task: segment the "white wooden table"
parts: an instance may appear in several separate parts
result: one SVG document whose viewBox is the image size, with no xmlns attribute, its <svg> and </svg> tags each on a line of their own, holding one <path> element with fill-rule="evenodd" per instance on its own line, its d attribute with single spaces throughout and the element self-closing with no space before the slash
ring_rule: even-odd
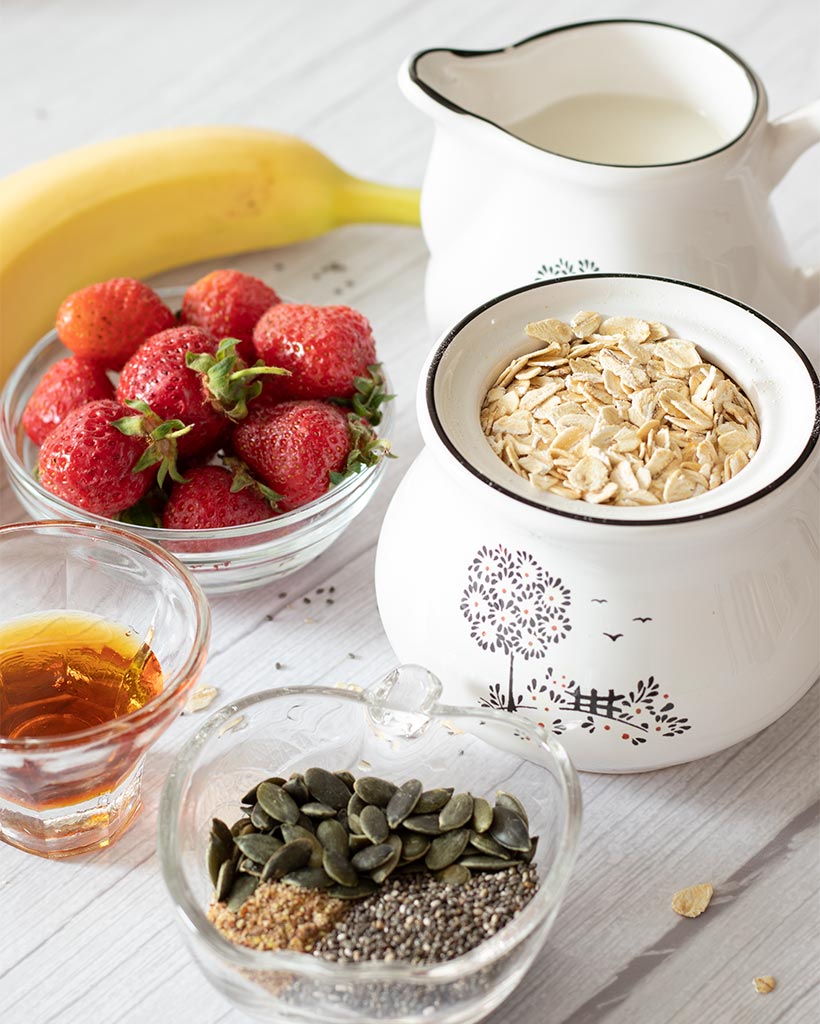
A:
<svg viewBox="0 0 820 1024">
<path fill-rule="evenodd" d="M 621 4 L 491 0 L 285 3 L 145 0 L 132 4 L 6 0 L 0 14 L 0 108 L 4 127 L 0 174 L 76 145 L 149 128 L 184 123 L 231 122 L 275 128 L 304 136 L 358 174 L 403 185 L 420 183 L 432 129 L 399 95 L 394 72 L 405 54 L 428 45 L 490 48 L 565 21 L 624 15 L 682 22 L 725 41 L 762 73 L 776 115 L 818 96 L 818 17 L 808 0 L 691 0 L 685 7 L 662 0 L 622 0 Z M 787 715 L 748 743 L 694 764 L 638 777 L 584 776 L 585 817 L 581 852 L 570 890 L 541 959 L 512 997 L 488 1019 L 494 1024 L 666 1024 L 800 1024 L 820 1020 L 820 883 L 818 865 L 818 687 Z M 203 681 L 220 689 L 220 703 L 273 684 L 369 682 L 390 669 L 393 659 L 379 622 L 372 585 L 374 549 L 387 500 L 420 446 L 413 410 L 415 379 L 430 343 L 421 302 L 426 249 L 418 231 L 356 226 L 290 249 L 231 259 L 230 265 L 261 275 L 285 293 L 318 303 L 343 301 L 361 308 L 372 321 L 399 397 L 394 442 L 400 457 L 376 499 L 338 544 L 297 576 L 252 593 L 213 601 L 214 640 Z M 237 1022 L 247 1019 L 213 991 L 195 967 L 176 932 L 154 851 L 158 795 L 174 754 L 202 718 L 181 717 L 148 757 L 142 816 L 113 849 L 54 864 L 0 847 L 0 1019 L 6 1024 L 126 1022 Z M 797 261 L 817 263 L 820 219 L 816 189 L 820 151 L 806 155 L 779 190 L 775 201 Z M 678 887 L 711 881 L 717 892 L 709 912 L 695 922 L 674 916 L 668 902 Z M 0 521 L 24 517 L 1 480 Z M 211 264 L 164 274 L 158 284 L 189 282 Z M 778 988 L 766 997 L 754 993 L 753 977 L 774 974 Z M 797 338 L 810 345 L 817 320 L 805 324 Z M 332 607 L 315 591 L 336 585 Z"/>
</svg>

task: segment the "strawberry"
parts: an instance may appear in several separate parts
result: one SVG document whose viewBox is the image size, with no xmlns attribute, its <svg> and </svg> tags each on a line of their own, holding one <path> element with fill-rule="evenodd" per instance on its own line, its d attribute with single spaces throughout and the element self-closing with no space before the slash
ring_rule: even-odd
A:
<svg viewBox="0 0 820 1024">
<path fill-rule="evenodd" d="M 25 432 L 35 444 L 41 445 L 46 438 L 71 410 L 93 400 L 100 399 L 114 399 L 114 389 L 102 364 L 93 360 L 72 356 L 56 362 L 45 372 L 28 401 L 22 416 L 22 422 Z"/>
<path fill-rule="evenodd" d="M 274 374 L 286 372 L 272 367 L 247 368 L 235 355 L 235 339 L 224 339 L 219 345 L 211 333 L 199 327 L 185 325 L 166 330 L 148 339 L 123 367 L 116 393 L 119 400 L 136 399 L 144 401 L 163 419 L 174 418 L 192 426 L 192 432 L 179 440 L 179 457 L 188 458 L 215 451 L 222 443 L 229 420 L 243 417 L 247 411 L 247 402 L 261 391 L 261 382 L 248 380 L 260 373 Z"/>
<path fill-rule="evenodd" d="M 234 425 L 231 442 L 233 450 L 247 465 L 254 475 L 280 495 L 278 508 L 283 511 L 293 510 L 321 496 L 328 488 L 364 466 L 374 464 L 390 448 L 387 442 L 377 440 L 368 426 L 356 417 L 327 402 L 312 400 L 297 400 L 278 403 L 263 399 L 253 405 L 246 419 Z"/>
<path fill-rule="evenodd" d="M 332 398 L 352 400 L 356 392 L 355 380 L 368 374 L 368 370 L 376 361 L 375 344 L 369 323 L 363 315 L 346 306 L 316 306 L 281 303 L 267 310 L 254 329 L 253 342 L 257 355 L 266 363 L 290 370 L 290 377 L 266 382 L 265 393 L 272 398 Z"/>
<path fill-rule="evenodd" d="M 107 369 L 119 370 L 146 338 L 175 324 L 174 314 L 151 288 L 139 281 L 131 278 L 116 278 L 91 285 L 69 295 L 59 307 L 56 323 L 57 332 L 64 345 L 76 355 L 97 360 Z"/>
<path fill-rule="evenodd" d="M 209 465 L 189 470 L 186 481 L 174 484 L 162 515 L 162 526 L 171 529 L 210 529 L 254 522 L 270 518 L 273 514 L 271 503 L 257 487 L 249 486 L 240 478 L 221 466 Z M 250 478 L 246 476 L 245 481 L 250 484 Z M 273 493 L 269 489 L 263 488 L 269 494 Z"/>
<path fill-rule="evenodd" d="M 238 338 L 237 353 L 248 365 L 257 359 L 252 341 L 254 327 L 265 311 L 280 302 L 279 296 L 266 283 L 255 277 L 235 270 L 217 270 L 208 274 L 189 287 L 184 295 L 181 313 L 182 322 L 202 327 L 219 338 L 227 337 Z"/>
<path fill-rule="evenodd" d="M 136 416 L 128 406 L 111 399 L 102 399 L 89 402 L 70 411 L 45 440 L 40 450 L 39 465 L 39 481 L 46 489 L 73 504 L 98 515 L 113 516 L 137 502 L 146 494 L 156 479 L 161 480 L 166 474 L 177 475 L 173 464 L 176 440 L 187 428 L 177 421 L 163 423 L 141 402 Z"/>
</svg>

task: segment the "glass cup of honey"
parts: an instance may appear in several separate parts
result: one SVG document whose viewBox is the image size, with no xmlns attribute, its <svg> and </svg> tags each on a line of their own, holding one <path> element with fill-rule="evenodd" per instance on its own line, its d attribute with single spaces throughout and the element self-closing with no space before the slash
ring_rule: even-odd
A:
<svg viewBox="0 0 820 1024">
<path fill-rule="evenodd" d="M 147 750 L 181 710 L 205 663 L 210 631 L 210 613 L 204 593 L 185 568 L 164 549 L 118 528 L 73 522 L 48 521 L 0 526 L 0 839 L 28 852 L 58 859 L 109 845 L 126 829 L 139 808 L 143 759 Z"/>
</svg>

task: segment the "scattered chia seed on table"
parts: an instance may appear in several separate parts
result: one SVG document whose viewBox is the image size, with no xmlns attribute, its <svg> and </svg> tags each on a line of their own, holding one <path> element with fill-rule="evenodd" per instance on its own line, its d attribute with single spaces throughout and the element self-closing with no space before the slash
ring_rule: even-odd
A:
<svg viewBox="0 0 820 1024">
<path fill-rule="evenodd" d="M 313 948 L 313 954 L 324 959 L 343 962 L 371 960 L 398 961 L 416 964 L 443 962 L 464 954 L 503 928 L 530 900 L 537 890 L 537 871 L 530 865 L 516 865 L 506 870 L 475 875 L 463 885 L 445 884 L 426 874 L 409 874 L 388 879 L 378 893 L 352 904 L 348 912 L 338 919 L 334 927 L 319 938 Z"/>
</svg>

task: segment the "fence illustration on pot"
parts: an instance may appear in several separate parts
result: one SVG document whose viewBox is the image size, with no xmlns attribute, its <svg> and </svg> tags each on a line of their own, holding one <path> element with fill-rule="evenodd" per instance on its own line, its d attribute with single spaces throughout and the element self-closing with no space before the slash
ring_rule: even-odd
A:
<svg viewBox="0 0 820 1024">
<path fill-rule="evenodd" d="M 563 640 L 572 629 L 568 612 L 571 601 L 571 591 L 560 578 L 554 577 L 527 551 L 511 551 L 500 545 L 496 547 L 482 546 L 469 566 L 467 585 L 463 592 L 460 607 L 470 627 L 470 635 L 479 647 L 490 652 L 500 652 L 509 658 L 507 692 L 502 697 L 500 684 L 490 688 L 490 703 L 483 701 L 484 706 L 495 707 L 515 712 L 521 703 L 521 696 L 515 692 L 515 658 L 526 660 L 544 658 L 551 646 Z"/>
</svg>

